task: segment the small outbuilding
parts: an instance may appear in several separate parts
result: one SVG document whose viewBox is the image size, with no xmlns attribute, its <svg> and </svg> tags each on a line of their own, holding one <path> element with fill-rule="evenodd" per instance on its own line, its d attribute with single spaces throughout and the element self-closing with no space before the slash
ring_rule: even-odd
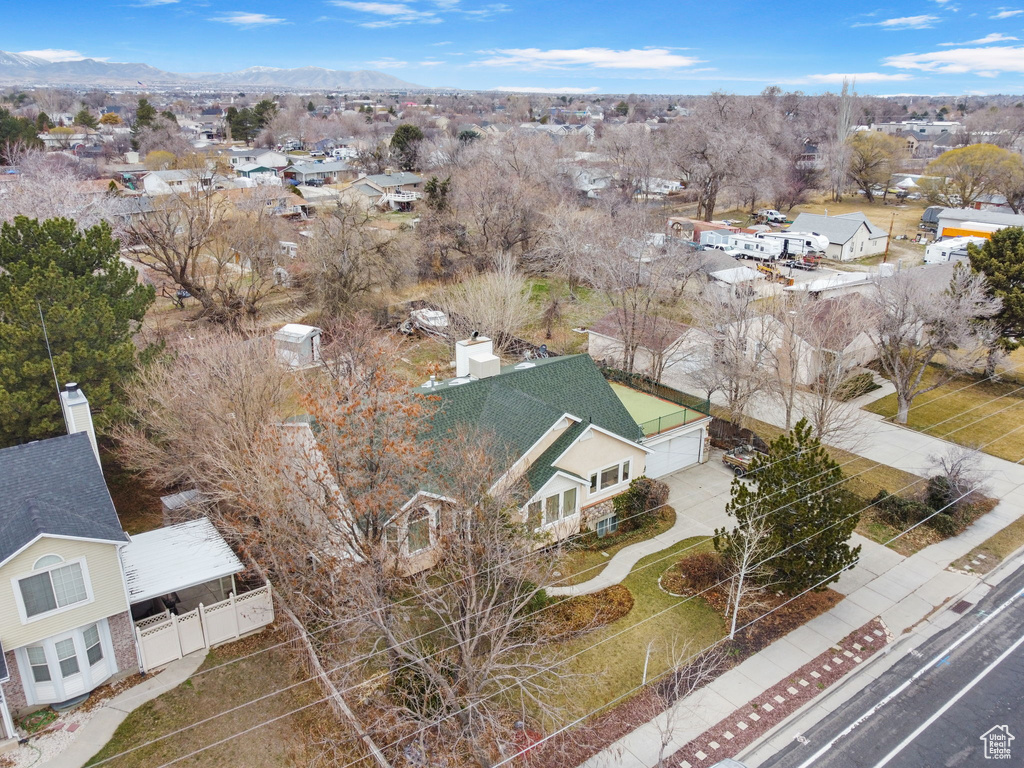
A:
<svg viewBox="0 0 1024 768">
<path fill-rule="evenodd" d="M 321 360 L 320 351 L 322 328 L 300 324 L 287 324 L 274 334 L 274 340 L 277 359 L 286 366 L 293 368 L 299 368 L 315 364 Z"/>
</svg>

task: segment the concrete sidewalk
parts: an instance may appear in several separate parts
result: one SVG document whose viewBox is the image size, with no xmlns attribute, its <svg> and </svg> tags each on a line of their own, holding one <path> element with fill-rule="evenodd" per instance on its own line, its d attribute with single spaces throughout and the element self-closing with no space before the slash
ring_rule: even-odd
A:
<svg viewBox="0 0 1024 768">
<path fill-rule="evenodd" d="M 59 753 L 45 760 L 45 768 L 81 768 L 110 741 L 117 728 L 134 709 L 183 683 L 193 675 L 206 658 L 206 653 L 200 651 L 170 663 L 141 683 L 101 703 L 76 733 L 74 739 Z"/>
<path fill-rule="evenodd" d="M 720 460 L 721 452 L 715 451 L 708 462 L 670 475 L 662 479 L 670 488 L 668 504 L 676 510 L 676 521 L 672 528 L 655 537 L 624 547 L 611 557 L 604 569 L 594 578 L 575 586 L 549 587 L 547 593 L 555 596 L 588 594 L 621 582 L 642 558 L 661 551 L 687 538 L 712 535 L 715 528 L 730 524 L 725 509 L 733 474 Z"/>
</svg>

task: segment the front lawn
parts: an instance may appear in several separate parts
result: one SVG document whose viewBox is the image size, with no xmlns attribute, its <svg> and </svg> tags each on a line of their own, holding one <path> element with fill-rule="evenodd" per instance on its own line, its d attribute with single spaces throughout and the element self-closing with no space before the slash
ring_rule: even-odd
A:
<svg viewBox="0 0 1024 768">
<path fill-rule="evenodd" d="M 655 537 L 668 530 L 675 524 L 676 514 L 673 508 L 667 506 L 659 509 L 657 522 L 650 528 L 611 535 L 599 540 L 595 534 L 586 534 L 571 545 L 563 558 L 559 572 L 563 576 L 556 581 L 557 587 L 580 584 L 598 576 L 614 555 L 626 546 Z"/>
<path fill-rule="evenodd" d="M 572 686 L 571 699 L 565 702 L 566 721 L 598 709 L 641 684 L 647 646 L 651 647 L 648 677 L 653 678 L 669 668 L 674 647 L 678 650 L 687 645 L 696 650 L 710 645 L 725 635 L 723 619 L 701 598 L 686 600 L 670 596 L 659 588 L 658 580 L 662 573 L 678 560 L 678 554 L 691 547 L 693 551 L 709 551 L 713 547 L 709 538 L 695 536 L 642 559 L 622 583 L 632 592 L 635 603 L 629 614 L 608 626 L 582 636 L 566 645 L 569 654 L 580 653 L 571 663 L 571 671 L 579 675 L 579 683 Z"/>
<path fill-rule="evenodd" d="M 327 703 L 313 704 L 324 695 L 316 683 L 306 682 L 269 698 L 104 763 L 111 768 L 147 768 L 180 758 L 196 749 L 306 705 L 311 706 L 181 762 L 191 768 L 213 768 L 221 766 L 244 766 L 248 768 L 279 768 L 311 765 L 319 756 L 314 742 L 328 735 L 343 741 L 351 735 L 339 732 Z M 299 682 L 308 676 L 295 665 L 295 656 L 286 645 L 212 670 L 225 662 L 265 649 L 287 639 L 283 632 L 270 630 L 211 650 L 197 674 L 178 687 L 135 709 L 119 727 L 110 742 L 88 762 L 88 766 L 251 700 Z"/>
<path fill-rule="evenodd" d="M 986 453 L 1014 462 L 1024 460 L 1024 391 L 1018 383 L 988 381 L 973 377 L 960 377 L 918 397 L 912 402 L 907 427 L 969 447 L 978 447 Z M 896 413 L 896 396 L 892 394 L 865 407 L 871 411 L 891 419 Z M 925 373 L 925 383 L 934 382 L 935 368 Z"/>
</svg>

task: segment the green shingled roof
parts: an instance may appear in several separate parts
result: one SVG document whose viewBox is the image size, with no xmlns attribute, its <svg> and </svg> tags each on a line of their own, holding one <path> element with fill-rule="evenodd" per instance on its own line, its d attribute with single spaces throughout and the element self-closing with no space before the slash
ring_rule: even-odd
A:
<svg viewBox="0 0 1024 768">
<path fill-rule="evenodd" d="M 556 471 L 551 463 L 592 423 L 635 443 L 641 438 L 640 429 L 588 355 L 582 354 L 535 361 L 531 367 L 505 366 L 498 376 L 456 384 L 452 380 L 429 387 L 420 387 L 415 391 L 440 398 L 439 408 L 434 417 L 434 432 L 442 434 L 460 427 L 473 427 L 494 433 L 516 459 L 521 456 L 545 434 L 564 413 L 582 419 L 551 445 L 529 470 L 528 479 L 534 490 L 544 484 Z"/>
</svg>

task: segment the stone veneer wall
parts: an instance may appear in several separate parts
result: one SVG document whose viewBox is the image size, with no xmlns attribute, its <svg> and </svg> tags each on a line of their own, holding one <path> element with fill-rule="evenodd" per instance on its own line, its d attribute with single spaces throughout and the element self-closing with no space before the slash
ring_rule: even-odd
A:
<svg viewBox="0 0 1024 768">
<path fill-rule="evenodd" d="M 593 530 L 597 520 L 613 513 L 614 509 L 613 499 L 609 499 L 590 506 L 582 510 L 581 530 Z"/>
</svg>

